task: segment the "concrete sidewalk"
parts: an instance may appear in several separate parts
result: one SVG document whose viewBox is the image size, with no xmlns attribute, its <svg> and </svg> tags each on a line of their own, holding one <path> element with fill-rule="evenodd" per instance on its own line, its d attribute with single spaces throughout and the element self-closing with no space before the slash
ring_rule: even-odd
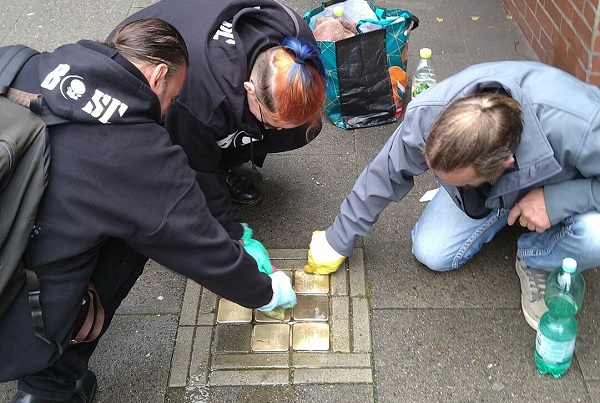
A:
<svg viewBox="0 0 600 403">
<path fill-rule="evenodd" d="M 423 209 L 418 197 L 438 185 L 428 173 L 417 179 L 415 189 L 401 202 L 387 208 L 369 235 L 360 241 L 344 269 L 328 278 L 324 294 L 320 283 L 305 286 L 319 296 L 319 316 L 328 332 L 320 351 L 308 353 L 294 347 L 306 340 L 313 339 L 321 325 L 315 326 L 301 339 L 295 339 L 289 330 L 292 320 L 276 331 L 283 341 L 275 351 L 256 353 L 261 338 L 252 334 L 259 323 L 252 313 L 236 312 L 246 319 L 231 323 L 219 316 L 223 311 L 217 296 L 152 262 L 120 310 L 89 365 L 100 380 L 96 403 L 157 402 L 348 402 L 600 402 L 600 356 L 598 325 L 600 321 L 600 274 L 596 271 L 586 272 L 587 290 L 574 363 L 568 373 L 558 381 L 538 374 L 532 359 L 535 332 L 529 328 L 520 311 L 520 288 L 514 265 L 518 229 L 505 230 L 465 267 L 450 273 L 433 273 L 417 263 L 411 254 L 410 231 Z M 375 155 L 397 125 L 349 131 L 340 130 L 327 123 L 317 139 L 301 150 L 268 157 L 260 179 L 266 200 L 255 208 L 243 210 L 243 218 L 255 229 L 255 234 L 269 249 L 278 266 L 299 282 L 312 230 L 327 228 L 361 170 Z M 472 64 L 492 60 L 537 60 L 535 55 L 499 0 L 441 0 L 400 2 L 387 0 L 375 2 L 382 7 L 406 7 L 420 19 L 420 26 L 412 33 L 409 51 L 409 74 L 415 71 L 419 47 L 431 47 L 442 79 Z M 101 39 L 127 15 L 154 1 L 124 0 L 97 2 L 78 0 L 3 0 L 0 15 L 0 45 L 20 42 L 45 50 L 82 38 Z M 283 1 L 301 13 L 321 4 L 315 0 Z M 15 390 L 15 382 L 0 384 L 0 402 L 8 402 Z"/>
</svg>

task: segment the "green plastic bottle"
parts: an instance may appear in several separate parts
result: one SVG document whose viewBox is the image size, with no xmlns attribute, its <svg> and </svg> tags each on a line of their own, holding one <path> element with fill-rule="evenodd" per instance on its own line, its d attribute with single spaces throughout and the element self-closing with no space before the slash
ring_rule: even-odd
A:
<svg viewBox="0 0 600 403">
<path fill-rule="evenodd" d="M 573 357 L 578 329 L 578 325 L 574 316 L 581 308 L 585 291 L 585 282 L 583 277 L 577 269 L 577 262 L 571 258 L 565 258 L 561 267 L 553 272 L 548 279 L 544 298 L 548 311 L 541 317 L 537 331 L 534 354 L 536 366 L 541 374 L 550 374 L 557 379 L 566 372 L 570 365 Z"/>
</svg>

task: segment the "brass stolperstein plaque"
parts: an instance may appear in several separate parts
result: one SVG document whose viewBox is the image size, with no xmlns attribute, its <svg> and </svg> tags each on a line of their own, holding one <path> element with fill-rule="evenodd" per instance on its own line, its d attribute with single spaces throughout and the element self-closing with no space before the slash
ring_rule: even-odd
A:
<svg viewBox="0 0 600 403">
<path fill-rule="evenodd" d="M 252 318 L 252 310 L 248 308 L 243 307 L 228 300 L 221 298 L 219 302 L 217 317 L 217 323 L 247 323 L 251 322 Z"/>
<path fill-rule="evenodd" d="M 287 309 L 285 310 L 284 311 L 284 319 L 280 320 L 270 317 L 266 315 L 262 312 L 258 310 L 255 311 L 255 321 L 258 323 L 280 323 L 284 322 L 285 323 L 289 322 L 291 318 L 291 314 L 292 310 L 291 309 Z"/>
<path fill-rule="evenodd" d="M 326 322 L 329 317 L 329 299 L 327 296 L 317 295 L 297 295 L 297 304 L 293 309 L 293 316 L 294 320 L 299 321 Z"/>
<path fill-rule="evenodd" d="M 296 293 L 315 294 L 327 294 L 329 291 L 329 275 L 308 274 L 303 271 L 297 270 L 294 274 L 294 289 Z"/>
<path fill-rule="evenodd" d="M 329 325 L 325 323 L 294 323 L 292 331 L 292 346 L 295 351 L 325 351 L 329 350 Z"/>
<path fill-rule="evenodd" d="M 290 326 L 287 324 L 256 324 L 253 329 L 251 346 L 253 351 L 258 352 L 279 352 L 288 351 L 290 339 Z"/>
</svg>

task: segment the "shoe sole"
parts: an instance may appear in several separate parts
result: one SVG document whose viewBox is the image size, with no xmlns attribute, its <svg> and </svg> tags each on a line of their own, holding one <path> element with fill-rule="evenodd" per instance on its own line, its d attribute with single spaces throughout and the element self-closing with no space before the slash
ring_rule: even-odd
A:
<svg viewBox="0 0 600 403">
<path fill-rule="evenodd" d="M 261 203 L 262 201 L 262 195 L 260 198 L 249 202 L 240 201 L 232 199 L 232 200 L 234 203 L 243 207 L 253 207 Z"/>
</svg>

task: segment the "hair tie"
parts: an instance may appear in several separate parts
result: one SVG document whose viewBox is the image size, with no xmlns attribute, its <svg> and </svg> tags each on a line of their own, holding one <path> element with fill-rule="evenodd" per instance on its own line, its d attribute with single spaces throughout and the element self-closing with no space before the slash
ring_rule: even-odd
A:
<svg viewBox="0 0 600 403">
<path fill-rule="evenodd" d="M 305 61 L 297 57 L 294 60 L 295 63 L 305 65 Z"/>
</svg>

